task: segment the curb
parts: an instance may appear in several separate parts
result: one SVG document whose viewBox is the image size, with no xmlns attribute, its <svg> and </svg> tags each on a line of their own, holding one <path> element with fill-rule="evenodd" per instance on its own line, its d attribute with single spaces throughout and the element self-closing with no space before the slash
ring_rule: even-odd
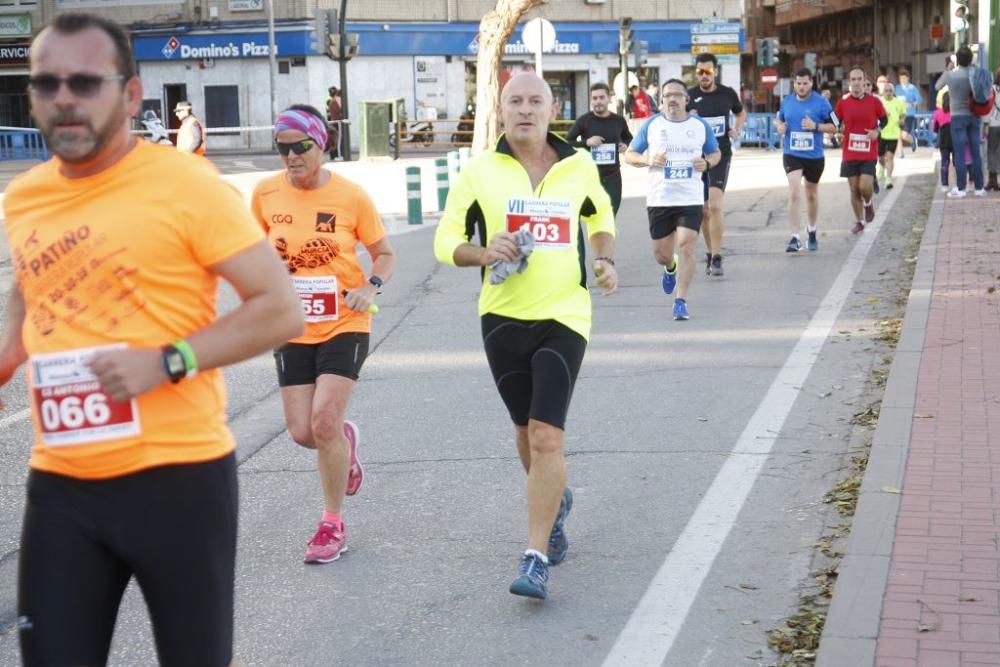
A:
<svg viewBox="0 0 1000 667">
<path fill-rule="evenodd" d="M 944 199 L 936 192 L 927 219 L 900 336 L 891 365 L 880 413 L 845 555 L 839 567 L 839 575 L 817 654 L 816 667 L 864 667 L 875 665 L 877 643 L 883 602 L 887 586 L 901 495 L 880 491 L 885 486 L 902 489 L 910 440 L 918 377 L 930 307 L 939 234 L 943 220 Z"/>
</svg>

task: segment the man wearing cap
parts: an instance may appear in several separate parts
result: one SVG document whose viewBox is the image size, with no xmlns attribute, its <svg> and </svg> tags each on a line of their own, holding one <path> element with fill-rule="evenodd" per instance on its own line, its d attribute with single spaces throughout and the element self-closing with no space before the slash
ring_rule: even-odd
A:
<svg viewBox="0 0 1000 667">
<path fill-rule="evenodd" d="M 177 137 L 177 149 L 182 152 L 193 153 L 199 155 L 204 155 L 206 151 L 206 134 L 205 129 L 201 122 L 193 115 L 191 102 L 181 101 L 175 106 L 174 113 L 181 122 Z"/>
</svg>

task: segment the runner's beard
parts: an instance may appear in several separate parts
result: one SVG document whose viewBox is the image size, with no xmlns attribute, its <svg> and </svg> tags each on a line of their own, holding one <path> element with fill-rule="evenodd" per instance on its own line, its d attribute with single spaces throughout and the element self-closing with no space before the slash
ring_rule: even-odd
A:
<svg viewBox="0 0 1000 667">
<path fill-rule="evenodd" d="M 93 160 L 109 142 L 112 136 L 119 131 L 126 118 L 124 110 L 117 110 L 107 120 L 105 124 L 96 128 L 91 119 L 68 113 L 58 115 L 52 119 L 47 127 L 40 128 L 50 150 L 64 161 L 71 163 L 84 163 Z M 57 124 L 68 121 L 82 123 L 83 133 L 77 129 L 70 131 L 60 129 Z"/>
</svg>

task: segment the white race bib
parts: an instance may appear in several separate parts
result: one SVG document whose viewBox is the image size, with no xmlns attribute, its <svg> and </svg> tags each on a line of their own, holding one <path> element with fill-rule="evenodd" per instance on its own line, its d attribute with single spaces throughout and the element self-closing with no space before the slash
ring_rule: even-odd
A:
<svg viewBox="0 0 1000 667">
<path fill-rule="evenodd" d="M 854 133 L 848 135 L 848 149 L 857 152 L 870 152 L 872 146 L 870 137 L 866 134 L 852 134 Z"/>
<path fill-rule="evenodd" d="M 605 143 L 595 147 L 591 147 L 591 151 L 594 162 L 598 165 L 613 165 L 616 163 L 617 151 L 617 145 L 613 143 Z"/>
<path fill-rule="evenodd" d="M 49 446 L 75 446 L 136 436 L 141 433 L 137 403 L 135 399 L 121 403 L 112 401 L 85 364 L 96 350 L 123 349 L 128 345 L 122 344 L 34 355 L 30 356 L 31 372 L 31 397 L 39 422 L 42 441 Z"/>
<path fill-rule="evenodd" d="M 710 127 L 715 137 L 718 137 L 724 135 L 726 131 L 726 116 L 704 117 L 703 119 Z"/>
<path fill-rule="evenodd" d="M 684 180 L 691 179 L 694 174 L 694 170 L 692 161 L 687 161 L 673 160 L 667 162 L 664 167 L 664 178 L 671 181 L 676 180 Z"/>
<path fill-rule="evenodd" d="M 306 322 L 319 322 L 336 321 L 339 317 L 339 305 L 337 285 L 337 280 L 334 276 L 298 277 L 292 276 L 293 285 L 300 298 L 304 316 Z"/>
<path fill-rule="evenodd" d="M 572 246 L 571 223 L 571 202 L 567 200 L 556 200 L 512 198 L 508 200 L 506 220 L 506 231 L 513 233 L 522 230 L 529 230 L 535 238 L 535 249 L 564 249 Z"/>
<path fill-rule="evenodd" d="M 814 132 L 792 131 L 790 134 L 790 146 L 791 150 L 796 151 L 808 152 L 814 149 Z"/>
</svg>

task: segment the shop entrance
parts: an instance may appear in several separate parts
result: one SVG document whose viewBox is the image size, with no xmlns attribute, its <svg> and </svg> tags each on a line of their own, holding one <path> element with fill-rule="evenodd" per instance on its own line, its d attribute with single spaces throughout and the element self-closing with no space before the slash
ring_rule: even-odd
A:
<svg viewBox="0 0 1000 667">
<path fill-rule="evenodd" d="M 165 117 L 161 119 L 167 128 L 173 130 L 177 130 L 180 126 L 180 122 L 174 113 L 174 109 L 179 102 L 188 100 L 186 88 L 186 84 L 165 84 L 163 88 L 164 106 L 163 113 Z M 177 133 L 171 133 L 171 140 L 176 144 Z"/>
<path fill-rule="evenodd" d="M 34 127 L 30 115 L 30 105 L 27 91 L 28 75 L 9 75 L 0 77 L 0 126 L 15 127 Z"/>
<path fill-rule="evenodd" d="M 575 72 L 545 72 L 544 77 L 552 90 L 554 100 L 557 110 L 557 119 L 573 121 L 577 116 Z"/>
</svg>

